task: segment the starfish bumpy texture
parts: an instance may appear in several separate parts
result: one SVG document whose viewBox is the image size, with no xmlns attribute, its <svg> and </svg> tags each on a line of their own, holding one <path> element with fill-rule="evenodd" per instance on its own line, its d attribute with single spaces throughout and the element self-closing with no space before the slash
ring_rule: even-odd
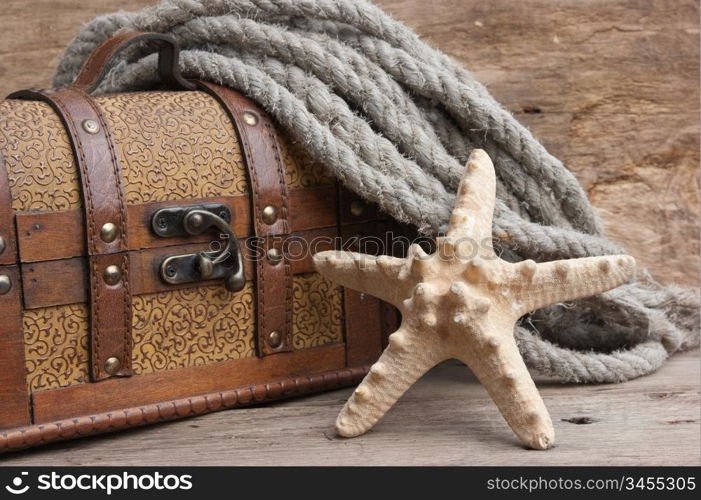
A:
<svg viewBox="0 0 701 500">
<path fill-rule="evenodd" d="M 407 258 L 369 255 L 345 251 L 323 251 L 314 256 L 315 267 L 323 275 L 344 286 L 373 295 L 397 307 L 403 316 L 400 328 L 389 337 L 389 345 L 345 405 L 336 422 L 337 433 L 345 437 L 355 437 L 368 431 L 405 392 L 410 386 L 435 365 L 447 359 L 457 359 L 469 366 L 491 396 L 508 424 L 524 444 L 536 449 L 548 449 L 554 444 L 554 431 L 552 421 L 520 354 L 513 335 L 514 324 L 524 314 L 552 304 L 597 294 L 618 286 L 631 278 L 635 270 L 635 259 L 626 255 L 594 257 L 539 263 L 530 260 L 514 263 L 504 261 L 495 254 L 492 245 L 492 219 L 495 201 L 495 170 L 489 157 L 483 150 L 475 150 L 470 156 L 458 190 L 457 198 L 446 235 L 437 239 L 437 250 L 428 256 L 418 244 L 411 245 Z"/>
</svg>

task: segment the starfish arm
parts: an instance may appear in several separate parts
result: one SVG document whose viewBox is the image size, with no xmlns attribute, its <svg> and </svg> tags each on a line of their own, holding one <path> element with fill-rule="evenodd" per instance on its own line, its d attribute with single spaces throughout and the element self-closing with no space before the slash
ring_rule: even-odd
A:
<svg viewBox="0 0 701 500">
<path fill-rule="evenodd" d="M 481 347 L 464 350 L 462 355 L 456 355 L 459 359 L 469 366 L 492 398 L 507 423 L 524 444 L 535 449 L 547 449 L 554 445 L 554 428 L 547 409 L 521 356 L 513 336 L 513 325 L 489 329 L 489 340 L 480 343 Z"/>
<path fill-rule="evenodd" d="M 496 183 L 494 167 L 491 160 L 485 151 L 476 148 L 470 155 L 458 189 L 456 201 L 450 220 L 447 237 L 454 240 L 469 239 L 480 244 L 485 243 L 491 247 L 492 229 L 492 220 L 495 203 Z"/>
<path fill-rule="evenodd" d="M 513 281 L 523 285 L 512 289 L 515 310 L 520 315 L 556 303 L 596 295 L 618 286 L 632 278 L 635 272 L 635 261 L 632 257 L 624 255 L 613 255 L 554 261 L 537 264 L 530 260 L 515 265 L 516 271 L 522 277 Z"/>
<path fill-rule="evenodd" d="M 373 427 L 407 390 L 412 385 L 429 370 L 442 360 L 436 356 L 436 349 L 429 345 L 430 341 L 424 340 L 426 349 L 416 349 L 412 346 L 421 337 L 412 335 L 406 329 L 401 328 L 389 337 L 389 345 L 351 396 L 337 418 L 336 427 L 338 434 L 344 437 L 355 437 L 363 434 Z"/>
<path fill-rule="evenodd" d="M 399 258 L 384 256 L 377 257 L 369 255 L 346 251 L 333 251 L 318 252 L 313 258 L 315 267 L 320 274 L 343 286 L 377 297 L 398 307 L 403 299 L 400 291 L 401 287 L 395 286 L 394 281 L 398 276 L 403 266 L 404 260 Z"/>
</svg>

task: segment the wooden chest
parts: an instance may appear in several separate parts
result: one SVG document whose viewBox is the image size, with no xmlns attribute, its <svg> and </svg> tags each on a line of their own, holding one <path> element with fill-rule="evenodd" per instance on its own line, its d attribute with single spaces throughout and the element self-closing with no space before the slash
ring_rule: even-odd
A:
<svg viewBox="0 0 701 500">
<path fill-rule="evenodd" d="M 296 145 L 289 142 L 256 104 L 228 89 L 201 82 L 184 81 L 177 72 L 177 48 L 167 36 L 130 33 L 108 41 L 95 52 L 72 88 L 23 91 L 0 103 L 0 443 L 0 452 L 358 383 L 396 324 L 396 313 L 376 299 L 337 287 L 314 272 L 311 256 L 316 251 L 332 248 L 359 234 L 384 234 L 387 222 L 370 206 L 341 188 Z M 128 44 L 146 39 L 161 45 L 160 73 L 170 89 L 90 97 L 113 55 Z"/>
</svg>

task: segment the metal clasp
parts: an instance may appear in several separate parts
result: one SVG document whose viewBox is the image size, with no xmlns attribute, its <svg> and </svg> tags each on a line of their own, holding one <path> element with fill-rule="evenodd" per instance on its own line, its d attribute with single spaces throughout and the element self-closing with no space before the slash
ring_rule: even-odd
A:
<svg viewBox="0 0 701 500">
<path fill-rule="evenodd" d="M 165 238 L 180 236 L 197 236 L 208 230 L 217 230 L 220 239 L 215 242 L 222 247 L 197 253 L 168 256 L 160 263 L 159 272 L 163 282 L 174 285 L 223 278 L 226 288 L 233 292 L 240 291 L 246 285 L 242 258 L 237 238 L 230 226 L 231 213 L 228 207 L 222 204 L 205 204 L 186 207 L 177 207 L 160 209 L 154 213 L 151 219 L 152 230 L 157 236 Z"/>
</svg>

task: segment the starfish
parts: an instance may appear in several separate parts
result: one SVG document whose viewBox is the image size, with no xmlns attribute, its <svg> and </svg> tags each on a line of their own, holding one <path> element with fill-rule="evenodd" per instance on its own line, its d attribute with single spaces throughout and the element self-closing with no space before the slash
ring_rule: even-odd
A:
<svg viewBox="0 0 701 500">
<path fill-rule="evenodd" d="M 551 418 L 520 354 L 513 333 L 515 323 L 524 314 L 552 304 L 598 294 L 622 284 L 631 278 L 635 270 L 635 259 L 625 255 L 592 257 L 537 263 L 532 260 L 510 263 L 496 256 L 492 244 L 492 219 L 495 201 L 495 170 L 489 157 L 483 150 L 474 150 L 468 160 L 445 236 L 437 238 L 435 252 L 429 255 L 417 243 L 410 246 L 407 258 L 375 256 L 346 251 L 323 251 L 314 255 L 315 266 L 321 274 L 341 285 L 375 296 L 397 307 L 402 315 L 401 327 L 389 337 L 388 346 L 349 399 L 337 418 L 336 430 L 342 437 L 355 437 L 368 431 L 420 377 L 437 364 L 447 359 L 458 359 L 469 367 L 486 389 L 510 427 L 523 443 L 534 449 L 547 449 L 554 445 L 554 430 Z"/>
</svg>

